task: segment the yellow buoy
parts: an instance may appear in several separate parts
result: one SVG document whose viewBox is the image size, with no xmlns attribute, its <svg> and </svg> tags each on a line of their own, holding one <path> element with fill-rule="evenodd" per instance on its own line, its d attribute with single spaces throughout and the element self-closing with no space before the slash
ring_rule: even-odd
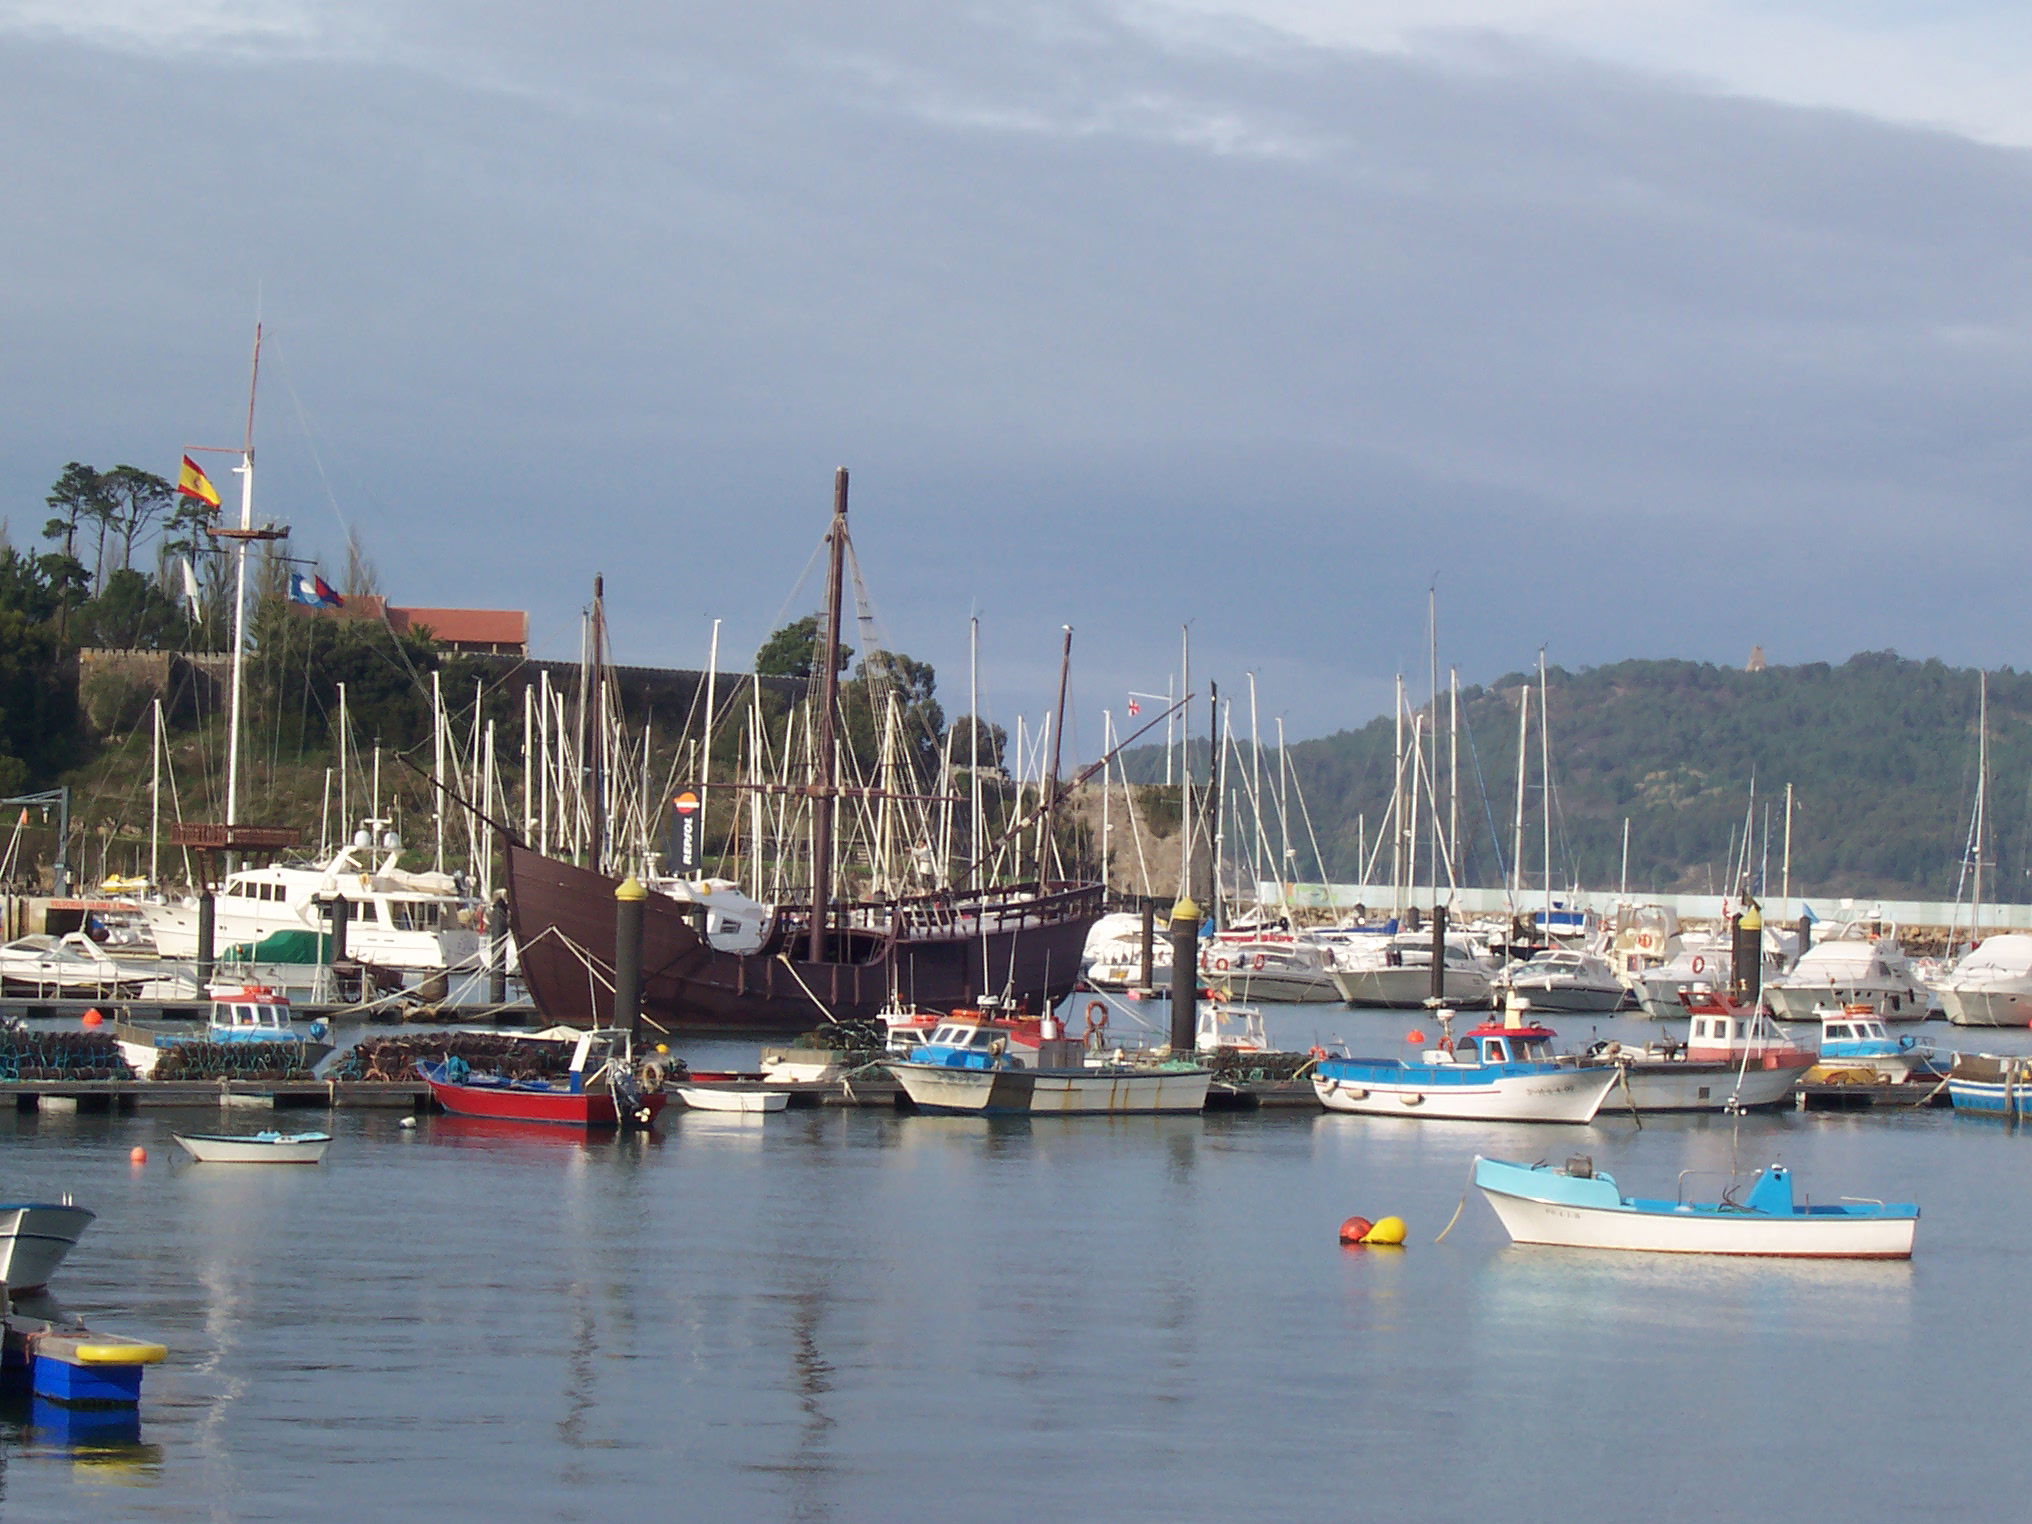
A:
<svg viewBox="0 0 2032 1524">
<path fill-rule="evenodd" d="M 1401 1245 L 1405 1242 L 1408 1230 L 1403 1220 L 1395 1216 L 1387 1216 L 1376 1221 L 1362 1242 L 1377 1245 Z"/>
</svg>

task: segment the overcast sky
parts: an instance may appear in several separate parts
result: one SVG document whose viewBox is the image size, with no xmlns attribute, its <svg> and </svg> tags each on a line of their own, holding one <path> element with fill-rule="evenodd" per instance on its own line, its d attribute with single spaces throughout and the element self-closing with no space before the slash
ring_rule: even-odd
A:
<svg viewBox="0 0 2032 1524">
<path fill-rule="evenodd" d="M 1424 673 L 1426 587 L 1438 582 L 1441 658 L 1477 681 L 1550 657 L 1572 667 L 1637 655 L 1809 661 L 1869 648 L 2024 666 L 2032 204 L 2032 10 L 1945 0 L 1419 0 L 616 5 L 288 0 L 0 0 L 6 239 L 0 247 L 0 516 L 25 543 L 66 460 L 173 470 L 181 448 L 238 442 L 254 316 L 266 321 L 257 506 L 335 568 L 354 525 L 395 602 L 529 608 L 539 655 L 570 655 L 593 574 L 603 572 L 622 661 L 702 666 L 715 617 L 729 666 L 819 599 L 807 569 L 840 463 L 853 468 L 856 547 L 890 644 L 937 663 L 950 710 L 964 708 L 968 615 L 980 614 L 987 713 L 1008 724 L 1047 705 L 1062 623 L 1074 624 L 1078 737 L 1088 754 L 1130 689 L 1162 691 L 1190 620 L 1196 674 L 1239 696 L 1248 672 L 1296 739 L 1385 710 L 1394 672 Z"/>
</svg>

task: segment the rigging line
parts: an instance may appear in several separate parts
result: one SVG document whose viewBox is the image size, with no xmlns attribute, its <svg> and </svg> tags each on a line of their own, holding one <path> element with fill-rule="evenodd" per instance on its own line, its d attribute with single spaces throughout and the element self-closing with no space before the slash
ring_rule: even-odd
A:
<svg viewBox="0 0 2032 1524">
<path fill-rule="evenodd" d="M 1509 881 L 1508 868 L 1504 861 L 1500 830 L 1497 826 L 1478 751 L 1470 718 L 1465 728 L 1477 785 L 1495 852 L 1499 881 L 1507 888 Z M 1515 905 L 1512 901 L 1510 913 L 1515 914 Z"/>
</svg>

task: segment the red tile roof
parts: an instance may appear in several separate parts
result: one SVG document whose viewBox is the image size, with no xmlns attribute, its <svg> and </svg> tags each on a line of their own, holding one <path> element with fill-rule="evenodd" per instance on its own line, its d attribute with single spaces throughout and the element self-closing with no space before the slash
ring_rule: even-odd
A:
<svg viewBox="0 0 2032 1524">
<path fill-rule="evenodd" d="M 402 607 L 390 606 L 386 610 L 390 625 L 400 633 L 426 628 L 437 641 L 452 645 L 482 645 L 526 647 L 528 636 L 528 615 L 521 611 Z"/>
</svg>

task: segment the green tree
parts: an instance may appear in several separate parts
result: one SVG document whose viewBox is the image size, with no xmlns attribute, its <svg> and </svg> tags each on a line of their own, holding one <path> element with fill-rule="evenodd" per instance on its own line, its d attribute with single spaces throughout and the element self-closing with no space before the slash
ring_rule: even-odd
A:
<svg viewBox="0 0 2032 1524">
<path fill-rule="evenodd" d="M 754 670 L 758 675 L 809 679 L 814 675 L 820 639 L 819 631 L 820 615 L 808 615 L 776 630 L 758 651 L 755 658 Z M 852 648 L 842 643 L 838 655 L 838 670 L 844 674 L 853 655 Z"/>
<path fill-rule="evenodd" d="M 14 612 L 24 615 L 31 624 L 39 624 L 52 620 L 57 613 L 58 601 L 38 560 L 18 552 L 11 546 L 0 546 L 0 612 Z"/>
<path fill-rule="evenodd" d="M 306 610 L 283 600 L 269 599 L 260 604 L 252 617 L 254 699 L 273 734 L 294 741 L 300 752 L 326 747 L 337 717 L 337 684 L 346 684 L 348 713 L 356 736 L 403 749 L 429 738 L 427 674 L 440 664 L 439 651 L 427 637 L 396 634 L 381 621 Z"/>
<path fill-rule="evenodd" d="M 58 638 L 47 624 L 35 622 L 18 610 L 0 608 L 0 793 L 10 794 L 45 785 L 76 759 L 80 740 L 75 692 L 62 665 Z"/>
<path fill-rule="evenodd" d="M 74 629 L 79 645 L 159 650 L 183 648 L 188 642 L 191 627 L 178 599 L 170 597 L 158 583 L 132 568 L 122 567 L 110 571 L 99 594 L 78 607 Z"/>
<path fill-rule="evenodd" d="M 129 465 L 118 465 L 100 477 L 100 486 L 108 508 L 108 522 L 116 542 L 118 568 L 132 567 L 136 546 L 158 522 L 167 520 L 176 500 L 173 488 L 163 477 Z"/>
<path fill-rule="evenodd" d="M 955 767 L 971 766 L 974 755 L 974 732 L 978 731 L 979 762 L 983 768 L 999 768 L 1003 766 L 1007 735 L 1006 729 L 970 715 L 963 715 L 954 720 L 950 729 L 950 753 Z"/>
</svg>

